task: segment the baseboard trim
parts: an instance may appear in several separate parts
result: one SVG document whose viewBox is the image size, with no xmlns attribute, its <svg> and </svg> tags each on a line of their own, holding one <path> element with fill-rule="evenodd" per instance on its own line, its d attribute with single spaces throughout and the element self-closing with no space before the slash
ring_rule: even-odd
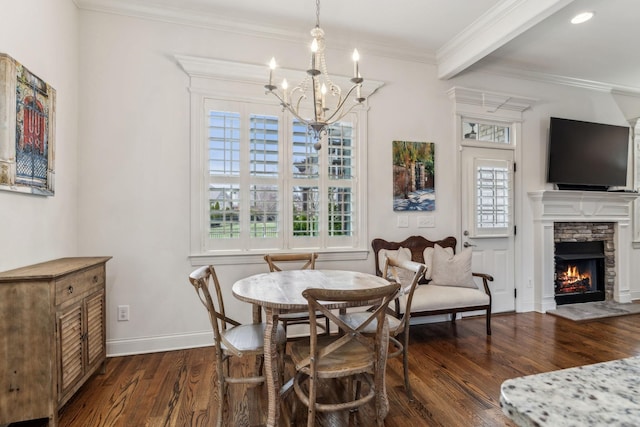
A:
<svg viewBox="0 0 640 427">
<path fill-rule="evenodd" d="M 125 339 L 107 340 L 106 347 L 107 357 L 113 357 L 140 354 L 151 353 L 209 346 L 213 346 L 213 332 L 199 332 L 195 333 L 166 335 L 150 337 L 142 337 Z"/>
<path fill-rule="evenodd" d="M 115 357 L 169 351 L 193 348 L 213 346 L 213 333 L 205 331 L 193 333 L 165 335 L 150 337 L 142 337 L 123 339 L 107 340 L 106 347 L 107 353 L 107 357 Z M 450 321 L 450 314 L 439 315 L 411 318 L 411 325 L 417 325 Z M 484 311 L 458 313 L 457 318 L 471 316 L 486 315 Z M 637 295 L 633 295 L 634 299 L 640 299 L 640 291 Z M 291 336 L 302 336 L 305 334 L 298 334 L 292 333 Z"/>
</svg>

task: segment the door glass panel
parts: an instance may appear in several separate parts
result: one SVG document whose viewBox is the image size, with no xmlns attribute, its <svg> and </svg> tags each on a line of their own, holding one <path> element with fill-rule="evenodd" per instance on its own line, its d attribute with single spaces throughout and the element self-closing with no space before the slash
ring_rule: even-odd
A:
<svg viewBox="0 0 640 427">
<path fill-rule="evenodd" d="M 480 235 L 485 235 L 504 234 L 509 228 L 511 216 L 511 201 L 510 197 L 511 181 L 510 165 L 507 161 L 477 159 L 475 168 L 476 172 L 476 195 L 475 199 L 476 205 L 476 213 L 475 224 L 476 232 Z"/>
</svg>

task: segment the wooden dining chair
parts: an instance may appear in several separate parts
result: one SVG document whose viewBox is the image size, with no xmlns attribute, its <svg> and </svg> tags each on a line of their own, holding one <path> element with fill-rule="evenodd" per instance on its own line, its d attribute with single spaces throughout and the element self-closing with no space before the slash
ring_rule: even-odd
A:
<svg viewBox="0 0 640 427">
<path fill-rule="evenodd" d="M 266 254 L 264 258 L 268 265 L 271 272 L 280 271 L 284 269 L 293 269 L 293 268 L 302 270 L 307 269 L 315 269 L 315 264 L 319 254 L 315 253 L 304 253 L 282 254 Z"/>
<path fill-rule="evenodd" d="M 426 271 L 425 265 L 417 262 L 402 260 L 392 257 L 387 257 L 383 271 L 385 277 L 389 277 L 401 286 L 398 296 L 394 302 L 398 302 L 398 305 L 404 307 L 404 313 L 397 310 L 387 310 L 387 320 L 389 324 L 389 342 L 392 348 L 388 354 L 388 359 L 402 355 L 405 390 L 409 399 L 413 401 L 413 394 L 410 384 L 408 363 L 409 336 L 411 308 L 412 301 L 415 290 Z M 343 321 L 354 327 L 363 323 L 368 317 L 368 312 L 351 312 L 347 313 L 343 311 L 340 316 Z M 376 325 L 374 321 L 364 328 L 364 332 L 375 333 Z M 402 334 L 402 343 L 397 337 Z"/>
<path fill-rule="evenodd" d="M 220 285 L 215 270 L 213 266 L 203 266 L 192 272 L 189 276 L 189 281 L 193 285 L 200 300 L 207 309 L 213 330 L 218 390 L 219 390 L 218 404 L 217 426 L 221 427 L 225 400 L 228 398 L 228 384 L 259 384 L 265 381 L 261 371 L 264 354 L 264 330 L 265 326 L 263 323 L 242 325 L 238 322 L 226 316 Z M 247 356 L 254 356 L 258 358 L 256 375 L 250 376 L 243 375 L 232 376 L 230 368 L 230 358 L 235 357 L 241 358 Z M 276 340 L 279 350 L 283 355 L 286 336 L 283 328 L 278 326 Z M 215 299 L 211 296 L 210 289 L 212 283 L 215 291 Z"/>
<path fill-rule="evenodd" d="M 307 407 L 307 427 L 314 427 L 316 412 L 353 410 L 374 400 L 377 426 L 384 426 L 385 404 L 384 374 L 385 370 L 388 332 L 385 312 L 389 303 L 396 297 L 400 287 L 396 282 L 386 286 L 358 290 L 306 289 L 303 294 L 309 304 L 310 336 L 308 340 L 294 342 L 291 346 L 291 357 L 296 369 L 293 385 L 295 393 L 300 401 Z M 343 321 L 339 316 L 324 306 L 327 302 L 340 303 L 351 306 L 364 306 L 375 305 L 375 309 L 367 313 L 368 317 L 355 327 Z M 332 380 L 346 380 L 346 393 L 342 401 L 329 401 L 327 396 L 318 399 L 318 383 Z M 339 328 L 340 334 L 327 336 L 319 336 L 316 321 L 317 313 L 321 313 Z M 367 328 L 372 324 L 376 325 L 376 333 L 368 333 Z"/>
<path fill-rule="evenodd" d="M 289 254 L 266 254 L 264 258 L 268 265 L 270 272 L 276 272 L 285 270 L 296 269 L 304 270 L 307 269 L 315 269 L 315 264 L 318 257 L 318 253 L 293 253 Z M 302 324 L 309 324 L 309 317 L 306 313 L 283 313 L 278 317 L 286 332 L 289 325 Z M 329 333 L 329 321 L 325 319 L 324 323 L 318 324 L 327 334 Z M 324 316 L 318 315 L 318 319 Z"/>
</svg>

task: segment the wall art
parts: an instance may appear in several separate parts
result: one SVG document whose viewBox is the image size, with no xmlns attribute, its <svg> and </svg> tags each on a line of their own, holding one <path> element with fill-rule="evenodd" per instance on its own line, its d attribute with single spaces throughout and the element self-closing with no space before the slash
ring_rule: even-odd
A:
<svg viewBox="0 0 640 427">
<path fill-rule="evenodd" d="M 54 195 L 55 162 L 55 137 L 56 91 L 48 84 L 10 56 L 0 52 L 0 190 L 48 196 Z"/>
<path fill-rule="evenodd" d="M 393 141 L 393 211 L 435 211 L 435 203 L 434 142 L 427 142 Z"/>
</svg>

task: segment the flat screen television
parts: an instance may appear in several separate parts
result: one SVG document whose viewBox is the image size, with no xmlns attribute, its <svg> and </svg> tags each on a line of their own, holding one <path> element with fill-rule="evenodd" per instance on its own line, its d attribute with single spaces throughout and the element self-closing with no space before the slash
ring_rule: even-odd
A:
<svg viewBox="0 0 640 427">
<path fill-rule="evenodd" d="M 557 184 L 558 189 L 606 191 L 614 187 L 626 187 L 629 140 L 629 127 L 551 117 L 550 121 L 548 157 L 548 182 Z"/>
</svg>

